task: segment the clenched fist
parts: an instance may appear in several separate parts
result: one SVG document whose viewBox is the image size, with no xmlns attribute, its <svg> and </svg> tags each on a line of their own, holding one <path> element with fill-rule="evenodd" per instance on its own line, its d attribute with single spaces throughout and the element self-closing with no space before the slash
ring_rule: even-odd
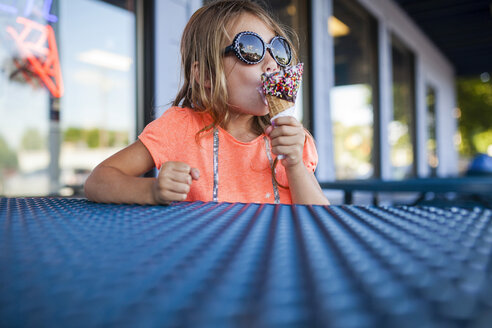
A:
<svg viewBox="0 0 492 328">
<path fill-rule="evenodd" d="M 183 162 L 178 162 L 168 161 L 163 164 L 153 186 L 153 191 L 152 189 L 154 200 L 159 204 L 168 204 L 173 201 L 184 201 L 187 197 L 193 180 L 199 180 L 199 170 L 195 168 L 192 168 L 187 164 Z"/>
</svg>

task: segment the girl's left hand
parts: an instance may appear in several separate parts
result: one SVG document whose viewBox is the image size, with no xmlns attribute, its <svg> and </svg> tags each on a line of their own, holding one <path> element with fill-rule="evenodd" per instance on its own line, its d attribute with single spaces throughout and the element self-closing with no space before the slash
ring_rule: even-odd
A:
<svg viewBox="0 0 492 328">
<path fill-rule="evenodd" d="M 272 147 L 272 152 L 277 155 L 285 155 L 284 159 L 281 161 L 284 167 L 288 168 L 302 164 L 303 150 L 306 136 L 304 128 L 300 122 L 294 117 L 286 116 L 275 119 L 274 126 L 268 126 L 265 130 L 266 135 L 270 136 Z"/>
</svg>

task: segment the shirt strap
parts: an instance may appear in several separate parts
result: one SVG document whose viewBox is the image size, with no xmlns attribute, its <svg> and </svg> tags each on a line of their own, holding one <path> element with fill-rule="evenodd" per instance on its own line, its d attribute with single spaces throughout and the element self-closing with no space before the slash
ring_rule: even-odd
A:
<svg viewBox="0 0 492 328">
<path fill-rule="evenodd" d="M 271 154 L 271 150 L 269 140 L 265 135 L 264 137 L 266 153 L 268 159 L 270 163 L 270 167 L 272 167 L 272 183 L 274 195 L 274 201 L 275 205 L 280 203 L 280 198 L 279 193 L 278 186 L 274 178 L 274 174 L 276 174 L 276 170 L 273 169 L 273 160 Z"/>
<path fill-rule="evenodd" d="M 218 182 L 219 177 L 218 176 L 219 172 L 218 171 L 218 161 L 219 139 L 219 132 L 217 127 L 215 127 L 213 133 L 213 170 L 214 174 L 213 185 L 213 200 L 214 202 L 218 202 L 218 186 L 219 180 Z"/>
</svg>

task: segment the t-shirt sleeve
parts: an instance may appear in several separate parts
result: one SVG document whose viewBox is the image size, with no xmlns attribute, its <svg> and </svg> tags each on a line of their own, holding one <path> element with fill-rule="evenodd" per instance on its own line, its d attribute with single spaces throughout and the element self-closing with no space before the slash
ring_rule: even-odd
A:
<svg viewBox="0 0 492 328">
<path fill-rule="evenodd" d="M 138 137 L 148 150 L 152 157 L 155 165 L 157 169 L 160 169 L 161 165 L 165 162 L 172 159 L 172 154 L 174 154 L 177 141 L 177 135 L 179 131 L 183 131 L 183 125 L 187 118 L 186 111 L 180 108 L 172 107 L 166 111 L 157 119 L 148 124 L 143 131 Z"/>
<path fill-rule="evenodd" d="M 314 140 L 312 136 L 308 134 L 307 134 L 304 146 L 303 156 L 303 160 L 304 164 L 309 171 L 314 173 L 316 169 L 318 162 L 318 156 Z"/>
</svg>

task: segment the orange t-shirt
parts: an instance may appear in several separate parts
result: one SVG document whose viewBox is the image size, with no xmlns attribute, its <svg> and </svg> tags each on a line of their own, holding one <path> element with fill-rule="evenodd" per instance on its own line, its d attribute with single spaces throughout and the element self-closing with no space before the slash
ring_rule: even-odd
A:
<svg viewBox="0 0 492 328">
<path fill-rule="evenodd" d="M 186 201 L 213 201 L 213 133 L 208 131 L 200 135 L 199 143 L 196 142 L 196 133 L 212 122 L 211 117 L 207 114 L 196 112 L 189 108 L 171 107 L 159 118 L 148 124 L 139 137 L 150 153 L 158 170 L 166 161 L 178 161 L 185 162 L 200 171 L 200 177 L 197 181 L 193 181 Z M 219 127 L 218 132 L 219 137 L 218 158 L 218 202 L 268 203 L 275 203 L 274 190 L 270 162 L 267 156 L 267 147 L 264 134 L 249 142 L 241 142 L 237 140 L 225 130 Z M 308 170 L 314 172 L 318 161 L 318 157 L 312 136 L 307 136 L 304 147 L 303 160 Z M 288 182 L 283 165 L 279 162 L 276 169 L 277 182 L 287 187 Z M 289 189 L 278 187 L 280 203 L 291 204 L 292 200 Z M 270 158 L 274 159 L 276 155 L 272 154 Z"/>
</svg>

